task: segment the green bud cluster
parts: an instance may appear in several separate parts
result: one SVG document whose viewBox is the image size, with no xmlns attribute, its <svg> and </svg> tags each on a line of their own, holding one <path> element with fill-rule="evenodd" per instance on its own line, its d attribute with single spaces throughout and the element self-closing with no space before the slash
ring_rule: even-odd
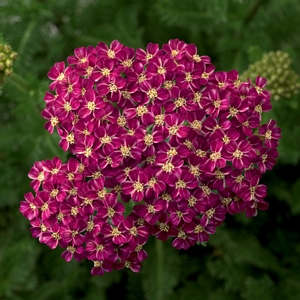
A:
<svg viewBox="0 0 300 300">
<path fill-rule="evenodd" d="M 267 89 L 272 93 L 272 99 L 276 100 L 276 101 L 282 98 L 290 98 L 293 94 L 297 94 L 299 90 L 300 86 L 299 76 L 293 71 L 291 67 L 292 61 L 288 53 L 279 50 L 275 52 L 273 51 L 264 54 L 262 59 L 250 65 L 248 69 L 241 75 L 241 80 L 247 80 L 249 77 L 253 83 L 258 75 L 267 79 Z"/>
<path fill-rule="evenodd" d="M 8 76 L 12 73 L 13 69 L 13 65 L 14 59 L 15 61 L 17 57 L 17 53 L 13 51 L 10 45 L 0 43 L 0 87 L 5 81 L 7 76 Z"/>
</svg>

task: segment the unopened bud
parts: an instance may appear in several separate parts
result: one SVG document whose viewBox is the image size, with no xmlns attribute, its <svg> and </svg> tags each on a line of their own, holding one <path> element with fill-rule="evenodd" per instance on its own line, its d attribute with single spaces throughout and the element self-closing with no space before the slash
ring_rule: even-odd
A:
<svg viewBox="0 0 300 300">
<path fill-rule="evenodd" d="M 256 78 L 257 74 L 262 77 L 269 78 L 267 88 L 271 92 L 273 100 L 278 100 L 282 98 L 290 98 L 294 94 L 298 93 L 300 86 L 299 76 L 293 71 L 291 67 L 292 61 L 288 53 L 281 51 L 272 51 L 263 55 L 262 59 L 250 65 L 248 69 L 241 75 L 242 80 L 247 80 L 249 77 L 254 83 Z"/>
<path fill-rule="evenodd" d="M 0 45 L 0 86 L 6 81 L 6 77 L 10 75 L 13 71 L 12 65 L 13 67 L 13 61 L 16 60 L 17 56 L 17 53 L 13 51 L 12 50 L 11 46 L 3 43 L 1 44 Z"/>
</svg>

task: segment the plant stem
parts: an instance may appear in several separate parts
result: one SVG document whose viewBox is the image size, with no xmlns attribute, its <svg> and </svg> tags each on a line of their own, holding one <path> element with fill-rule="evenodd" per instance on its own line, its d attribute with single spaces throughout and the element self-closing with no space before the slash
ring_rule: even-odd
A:
<svg viewBox="0 0 300 300">
<path fill-rule="evenodd" d="M 36 23 L 35 19 L 28 24 L 28 25 L 24 33 L 19 45 L 18 51 L 17 51 L 19 56 L 21 56 L 29 39 L 32 32 Z"/>
<path fill-rule="evenodd" d="M 155 299 L 159 300 L 162 299 L 163 295 L 162 291 L 163 273 L 163 262 L 164 258 L 163 251 L 163 241 L 156 239 L 156 252 L 157 258 L 156 256 L 157 266 L 157 298 Z"/>
<path fill-rule="evenodd" d="M 10 82 L 14 85 L 23 93 L 28 93 L 28 82 L 22 77 L 14 72 L 13 73 L 12 72 L 8 78 L 7 78 L 9 82 Z"/>
</svg>

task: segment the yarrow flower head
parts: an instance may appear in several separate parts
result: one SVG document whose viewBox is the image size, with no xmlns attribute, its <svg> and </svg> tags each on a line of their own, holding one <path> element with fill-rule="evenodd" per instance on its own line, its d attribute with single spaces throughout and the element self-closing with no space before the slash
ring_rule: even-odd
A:
<svg viewBox="0 0 300 300">
<path fill-rule="evenodd" d="M 56 62 L 47 75 L 52 81 L 45 95 L 46 108 L 41 112 L 45 120 L 45 128 L 51 135 L 55 129 L 60 137 L 59 146 L 65 151 L 70 151 L 72 157 L 65 164 L 57 156 L 50 160 L 35 162 L 28 175 L 34 192 L 26 193 L 19 210 L 30 221 L 32 236 L 53 249 L 59 246 L 64 249 L 62 256 L 67 262 L 74 258 L 79 261 L 85 258 L 93 262 L 92 275 L 102 275 L 115 269 L 128 268 L 137 273 L 148 255 L 143 247 L 151 235 L 163 241 L 173 239 L 172 246 L 178 249 L 186 249 L 195 244 L 206 242 L 221 224 L 227 215 L 245 212 L 248 217 L 256 216 L 258 210 L 266 210 L 269 204 L 264 201 L 268 187 L 258 182 L 264 172 L 272 169 L 278 156 L 277 148 L 281 130 L 273 119 L 261 125 L 262 113 L 271 110 L 270 93 L 266 88 L 266 79 L 258 76 L 254 84 L 250 81 L 241 82 L 237 71 L 216 72 L 208 56 L 198 55 L 196 46 L 174 38 L 160 48 L 158 44 L 150 43 L 145 50 L 128 48 L 115 40 L 108 46 L 101 42 L 95 47 L 79 48 L 67 59 L 69 66 L 62 62 Z"/>
</svg>

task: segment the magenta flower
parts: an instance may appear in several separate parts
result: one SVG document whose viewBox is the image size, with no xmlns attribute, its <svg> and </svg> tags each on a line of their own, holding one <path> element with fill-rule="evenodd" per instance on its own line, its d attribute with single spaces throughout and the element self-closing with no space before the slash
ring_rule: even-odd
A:
<svg viewBox="0 0 300 300">
<path fill-rule="evenodd" d="M 151 167 L 151 166 L 144 169 L 144 172 L 148 179 L 148 183 L 146 188 L 145 191 L 145 197 L 148 199 L 156 199 L 161 193 L 161 192 L 165 191 L 166 187 L 166 185 L 164 181 L 163 180 L 159 180 L 156 176 L 160 169 L 158 166 L 154 167 L 155 166 Z"/>
<path fill-rule="evenodd" d="M 101 233 L 103 233 L 104 237 L 109 237 L 111 238 L 113 243 L 117 245 L 120 245 L 126 243 L 128 238 L 128 233 L 123 224 L 121 223 L 117 226 L 113 226 L 108 223 L 103 224 L 103 225 L 101 229 Z"/>
<path fill-rule="evenodd" d="M 272 107 L 270 102 L 270 98 L 267 98 L 263 96 L 257 96 L 259 97 L 255 97 L 253 101 L 251 102 L 250 106 L 253 111 L 253 115 L 259 117 L 259 121 L 261 121 L 261 116 L 263 112 L 267 112 L 271 110 Z"/>
<path fill-rule="evenodd" d="M 134 101 L 139 102 L 143 102 L 143 96 L 138 89 L 138 85 L 137 83 L 133 81 L 129 81 L 124 87 L 124 88 L 121 92 L 121 97 L 119 101 L 117 103 L 118 107 L 123 108 L 135 108 L 135 104 Z"/>
<path fill-rule="evenodd" d="M 146 81 L 150 79 L 150 77 L 145 74 L 144 64 L 141 62 L 137 60 L 133 62 L 132 67 L 131 69 L 125 71 L 127 78 L 128 82 L 135 82 L 140 86 L 142 82 Z M 141 95 L 142 97 L 142 94 Z"/>
<path fill-rule="evenodd" d="M 259 136 L 263 137 L 264 139 L 264 143 L 265 147 L 270 148 L 274 148 L 278 146 L 278 141 L 281 137 L 281 129 L 277 127 L 276 121 L 272 120 L 271 120 L 267 123 L 269 124 L 264 124 L 260 127 L 258 132 Z"/>
<path fill-rule="evenodd" d="M 73 71 L 71 67 L 69 67 L 65 68 L 65 63 L 63 62 L 58 62 L 54 64 L 54 65 L 47 74 L 49 79 L 53 80 L 49 87 L 50 90 L 54 90 L 60 83 L 65 82 L 66 82 L 66 79 L 72 71 Z"/>
<path fill-rule="evenodd" d="M 175 136 L 179 136 L 177 137 L 182 138 L 186 137 L 189 131 L 189 127 L 183 125 L 184 121 L 184 116 L 178 113 L 172 113 L 174 114 L 170 114 L 166 115 L 165 120 L 166 128 L 168 129 L 169 133 L 172 137 Z"/>
<path fill-rule="evenodd" d="M 238 72 L 235 70 L 231 70 L 231 71 L 227 73 L 227 88 L 231 90 L 233 90 L 240 87 L 241 83 Z"/>
<path fill-rule="evenodd" d="M 149 256 L 145 250 L 148 238 L 153 235 L 164 242 L 172 238 L 172 246 L 178 249 L 187 249 L 197 243 L 207 242 L 209 238 L 223 222 L 227 213 L 232 214 L 244 212 L 249 217 L 255 216 L 258 210 L 268 209 L 268 203 L 264 201 L 268 187 L 258 183 L 263 173 L 273 168 L 278 156 L 277 148 L 281 132 L 273 119 L 261 125 L 262 114 L 271 109 L 270 94 L 265 88 L 267 80 L 258 76 L 254 85 L 250 80 L 242 82 L 236 70 L 216 72 L 208 56 L 198 54 L 196 46 L 174 38 L 160 48 L 158 44 L 149 43 L 145 50 L 126 47 L 115 39 L 110 45 L 100 42 L 97 46 L 79 47 L 67 58 L 68 66 L 63 62 L 55 63 L 48 73 L 51 83 L 44 97 L 45 107 L 41 114 L 45 121 L 45 128 L 51 135 L 56 127 L 60 139 L 58 145 L 72 156 L 65 164 L 58 157 L 34 163 L 28 174 L 33 191 L 25 194 L 19 210 L 30 222 L 32 236 L 53 249 L 59 246 L 63 248 L 62 256 L 66 261 L 88 259 L 95 263 L 90 274 L 97 275 L 126 268 L 139 273 L 142 262 Z"/>
<path fill-rule="evenodd" d="M 61 189 L 60 185 L 51 183 L 51 182 L 46 181 L 43 185 L 43 191 L 47 192 L 52 199 L 58 202 L 62 202 L 66 199 L 67 195 L 67 193 Z"/>
<path fill-rule="evenodd" d="M 139 224 L 139 220 L 141 219 L 138 215 L 133 212 L 123 221 L 123 225 L 129 233 L 128 238 L 128 244 L 131 245 L 131 244 L 136 245 L 139 240 L 140 237 L 144 239 L 146 241 L 151 234 L 151 231 L 149 227 L 149 226 Z"/>
<path fill-rule="evenodd" d="M 83 69 L 85 69 L 89 64 L 89 56 L 88 49 L 84 47 L 81 47 L 74 49 L 74 56 L 69 56 L 67 60 L 69 65 L 76 65 L 76 67 Z"/>
<path fill-rule="evenodd" d="M 124 219 L 124 217 L 123 213 L 125 209 L 123 204 L 118 202 L 117 199 L 116 195 L 112 194 L 108 194 L 105 198 L 103 202 L 102 201 L 103 206 L 99 206 L 96 217 L 98 220 L 98 218 L 105 222 L 110 218 L 111 222 L 114 226 L 118 226 Z"/>
<path fill-rule="evenodd" d="M 66 164 L 61 166 L 61 171 L 65 174 L 66 178 L 67 179 L 71 181 L 82 181 L 83 176 L 79 171 L 80 163 L 77 159 L 73 158 L 70 158 Z"/>
<path fill-rule="evenodd" d="M 94 239 L 94 237 L 98 236 L 101 230 L 101 228 L 103 224 L 101 221 L 97 220 L 96 221 L 94 217 L 90 217 L 88 220 L 84 219 L 85 223 L 86 223 L 85 228 L 86 231 L 84 235 L 86 241 L 91 240 L 89 239 Z"/>
<path fill-rule="evenodd" d="M 144 63 L 148 63 L 150 61 L 155 57 L 159 55 L 160 51 L 159 49 L 159 45 L 151 42 L 147 45 L 146 50 L 140 48 L 136 49 L 136 59 Z"/>
<path fill-rule="evenodd" d="M 232 171 L 231 175 L 227 177 L 226 182 L 227 185 L 230 190 L 235 193 L 239 193 L 243 188 L 247 186 L 247 180 L 243 174 L 243 169 L 237 169 Z"/>
<path fill-rule="evenodd" d="M 115 76 L 117 77 L 113 77 L 107 82 L 103 81 L 99 81 L 97 84 L 97 88 L 98 94 L 102 97 L 106 97 L 113 102 L 116 102 L 120 101 L 122 94 L 121 95 L 121 90 L 125 87 L 126 83 L 126 82 L 124 78 L 120 76 Z"/>
<path fill-rule="evenodd" d="M 170 58 L 166 56 L 162 56 L 164 57 L 156 57 L 152 58 L 147 67 L 146 75 L 150 77 L 150 78 L 154 76 L 159 76 L 165 79 L 166 74 L 171 72 L 175 70 L 176 69 L 176 65 L 173 59 Z"/>
<path fill-rule="evenodd" d="M 206 205 L 205 212 L 202 217 L 201 219 L 203 223 L 201 224 L 209 224 L 209 223 L 213 224 L 217 226 L 220 226 L 225 218 L 227 211 L 225 207 L 222 204 L 219 199 L 215 199 L 217 200 L 212 201 Z"/>
<path fill-rule="evenodd" d="M 131 158 L 128 159 L 123 161 L 123 163 L 121 166 L 121 168 L 117 168 L 115 171 L 114 176 L 117 182 L 120 183 L 121 183 L 127 180 L 128 182 L 129 178 L 129 172 L 137 167 L 138 163 L 137 161 Z"/>
<path fill-rule="evenodd" d="M 245 168 L 249 167 L 252 159 L 250 153 L 252 149 L 251 145 L 246 141 L 244 140 L 242 141 L 237 143 L 233 141 L 226 145 L 223 154 L 224 157 L 232 162 L 234 168 L 239 169 Z"/>
<path fill-rule="evenodd" d="M 74 129 L 73 134 L 74 142 L 75 144 L 79 142 L 81 142 L 85 140 L 87 136 L 89 136 L 93 134 L 95 126 L 95 123 L 90 114 L 89 116 L 84 119 L 81 119 L 77 121 L 74 125 Z M 76 154 L 76 150 L 75 148 L 75 152 Z"/>
<path fill-rule="evenodd" d="M 64 97 L 58 96 L 55 101 L 54 106 L 56 108 L 57 116 L 58 117 L 60 122 L 64 122 L 73 121 L 75 118 L 74 110 L 75 111 L 80 107 L 80 103 L 79 102 L 75 97 L 67 96 Z"/>
<path fill-rule="evenodd" d="M 39 209 L 34 203 L 34 197 L 32 193 L 31 192 L 25 194 L 24 197 L 26 201 L 21 201 L 20 208 L 19 210 L 23 215 L 25 217 L 29 220 L 32 220 L 39 217 L 40 211 L 39 213 Z"/>
<path fill-rule="evenodd" d="M 225 110 L 229 107 L 229 102 L 228 97 L 229 99 L 230 92 L 229 92 L 225 90 L 221 90 L 220 92 L 216 89 L 212 89 L 208 90 L 207 95 L 203 96 L 202 101 L 203 108 L 206 112 L 208 114 L 215 118 L 217 118 L 220 112 L 220 110 Z"/>
<path fill-rule="evenodd" d="M 76 196 L 71 196 L 73 197 L 69 197 L 65 202 L 60 205 L 62 214 L 68 216 L 73 216 L 77 217 L 82 216 L 82 211 L 81 213 L 82 208 L 81 207 L 81 203 L 78 197 Z"/>
<path fill-rule="evenodd" d="M 146 199 L 145 202 L 145 204 L 139 204 L 135 206 L 134 205 L 134 210 L 137 214 L 138 216 L 142 218 L 147 222 L 152 225 L 154 225 L 156 223 L 160 212 L 163 208 L 163 200 L 157 199 L 159 200 L 155 200 L 151 199 L 151 200 Z"/>
<path fill-rule="evenodd" d="M 256 80 L 255 81 L 256 85 L 255 88 L 258 95 L 261 95 L 268 99 L 270 99 L 271 94 L 270 93 L 269 91 L 265 90 L 264 89 L 267 83 L 267 79 L 260 76 L 257 76 Z"/>
<path fill-rule="evenodd" d="M 51 223 L 47 220 L 43 221 L 39 218 L 34 218 L 34 219 L 30 221 L 31 226 L 29 229 L 32 235 L 32 237 L 37 238 L 38 238 L 40 243 L 41 243 L 43 235 L 50 230 L 50 227 Z"/>
<path fill-rule="evenodd" d="M 204 62 L 206 64 L 210 64 L 210 57 L 208 56 L 202 55 L 204 56 L 199 56 L 197 52 L 197 48 L 195 44 L 187 44 L 185 48 L 185 54 L 188 59 L 193 61 L 197 63 Z"/>
<path fill-rule="evenodd" d="M 262 184 L 258 185 L 260 178 L 259 176 L 255 176 L 248 179 L 249 180 L 247 186 L 244 188 L 239 192 L 239 196 L 245 200 L 248 201 L 254 200 L 259 202 L 263 200 L 267 193 L 267 186 Z"/>
<path fill-rule="evenodd" d="M 267 202 L 263 201 L 258 202 L 258 201 L 253 200 L 249 202 L 252 205 L 248 205 L 245 211 L 246 211 L 246 215 L 249 219 L 249 217 L 253 217 L 257 215 L 257 210 L 264 210 L 268 209 L 269 205 Z"/>
<path fill-rule="evenodd" d="M 76 146 L 77 158 L 85 165 L 91 164 L 97 161 L 98 157 L 98 155 L 96 152 L 100 146 L 100 141 L 96 140 L 97 139 L 93 136 L 89 135 L 82 141 L 77 143 Z"/>
<path fill-rule="evenodd" d="M 165 52 L 171 56 L 174 60 L 180 60 L 183 56 L 185 53 L 185 49 L 187 45 L 184 41 L 180 41 L 179 39 L 173 39 L 168 42 L 168 44 L 164 44 L 162 48 Z"/>
<path fill-rule="evenodd" d="M 96 260 L 92 262 L 94 262 L 94 266 L 91 271 L 91 274 L 95 276 L 100 276 L 104 274 L 106 272 L 111 272 L 113 270 L 114 264 L 112 262 L 108 261 L 98 261 Z"/>
<path fill-rule="evenodd" d="M 66 77 L 66 81 L 63 81 L 58 84 L 56 88 L 56 93 L 60 96 L 64 98 L 68 96 L 72 97 L 76 97 L 80 95 L 81 91 L 81 85 L 79 81 L 79 75 L 73 72 Z"/>
<path fill-rule="evenodd" d="M 198 79 L 195 80 L 198 81 L 198 85 L 208 85 L 209 81 L 210 80 L 215 69 L 214 65 L 210 64 L 206 64 L 208 63 L 204 60 L 195 64 L 195 69 L 199 70 L 201 75 L 202 76 Z M 200 105 L 201 108 L 204 108 L 202 107 L 204 106 Z"/>
<path fill-rule="evenodd" d="M 85 227 L 85 223 L 82 219 L 78 219 L 78 220 L 73 216 L 71 221 L 67 224 L 62 224 L 60 228 L 60 235 L 63 243 L 67 244 L 71 243 L 74 246 L 79 247 L 77 246 L 82 246 L 85 241 L 85 237 L 81 234 L 80 233 L 84 231 Z"/>
<path fill-rule="evenodd" d="M 96 63 L 96 65 L 91 74 L 90 78 L 92 81 L 93 82 L 97 82 L 102 79 L 103 80 L 108 82 L 120 74 L 119 70 L 115 70 L 114 68 L 115 64 L 114 60 L 106 58 L 100 58 Z"/>
<path fill-rule="evenodd" d="M 227 89 L 228 84 L 229 86 L 229 81 L 227 81 L 227 73 L 223 71 L 219 72 L 215 72 L 211 77 L 210 83 L 209 85 L 213 86 L 217 86 L 220 90 L 225 89 Z"/>
<path fill-rule="evenodd" d="M 166 101 L 165 105 L 165 111 L 169 113 L 175 111 L 180 113 L 181 114 L 185 115 L 187 111 L 193 111 L 197 109 L 197 105 L 193 100 L 193 95 L 191 91 L 187 89 L 180 89 L 175 87 L 173 90 L 172 94 L 173 100 Z"/>
<path fill-rule="evenodd" d="M 213 190 L 218 190 L 219 192 L 223 191 L 226 187 L 226 179 L 229 178 L 230 178 L 230 174 L 232 173 L 232 168 L 228 165 L 223 168 L 217 168 L 210 174 L 206 174 L 205 177 L 205 181 L 209 182 L 208 183 L 208 187 Z"/>
<path fill-rule="evenodd" d="M 211 116 L 208 116 L 204 121 L 202 125 L 202 132 L 209 137 L 215 132 L 218 130 L 223 130 L 225 133 L 231 126 L 231 120 L 226 119 L 228 118 L 221 117 L 217 119 Z"/>
<path fill-rule="evenodd" d="M 106 126 L 104 125 L 100 127 L 96 128 L 94 133 L 95 137 L 99 139 L 100 141 L 101 147 L 100 145 L 99 151 L 101 149 L 103 156 L 107 156 L 112 153 L 115 149 L 120 147 L 122 143 L 122 141 L 120 133 L 121 131 L 119 126 L 115 124 L 107 124 Z"/>
<path fill-rule="evenodd" d="M 180 173 L 175 175 L 176 174 L 171 174 L 166 181 L 168 185 L 172 187 L 172 189 L 171 196 L 175 198 L 179 197 L 183 199 L 187 199 L 190 195 L 190 190 L 197 187 L 198 183 L 198 182 L 194 176 L 189 172 L 184 170 Z"/>
<path fill-rule="evenodd" d="M 195 216 L 195 212 L 185 203 L 181 203 L 179 204 L 175 202 L 171 202 L 169 206 L 167 210 L 167 211 L 170 215 L 170 223 L 175 226 L 177 226 L 180 224 L 186 223 L 190 223 Z"/>
<path fill-rule="evenodd" d="M 253 134 L 253 131 L 259 126 L 260 120 L 258 116 L 257 115 L 253 116 L 251 113 L 245 114 L 247 113 L 244 113 L 237 116 L 237 118 L 235 117 L 234 116 L 231 120 L 233 128 L 234 127 L 243 135 L 249 136 L 250 138 Z"/>
<path fill-rule="evenodd" d="M 183 228 L 185 232 L 191 235 L 193 234 L 195 235 L 197 240 L 196 241 L 201 243 L 206 242 L 209 240 L 209 235 L 214 234 L 216 230 L 216 225 L 209 223 L 207 224 L 205 220 L 196 218 L 194 218 L 193 222 L 184 224 Z"/>
<path fill-rule="evenodd" d="M 161 240 L 166 241 L 169 237 L 173 237 L 177 236 L 177 228 L 173 225 L 171 223 L 169 219 L 169 215 L 167 213 L 163 213 L 158 216 L 158 223 L 154 228 L 154 233 L 156 236 L 156 238 Z"/>
<path fill-rule="evenodd" d="M 133 136 L 127 135 L 123 141 L 123 142 L 120 147 L 116 152 L 121 157 L 124 159 L 131 158 L 138 161 L 141 157 L 141 152 L 140 148 L 137 144 L 137 138 Z"/>
<path fill-rule="evenodd" d="M 182 228 L 182 229 L 177 230 L 177 235 L 175 239 L 173 240 L 172 245 L 175 248 L 179 250 L 179 249 L 183 249 L 185 250 L 194 245 L 196 241 L 197 236 L 193 233 L 189 233 L 185 230 L 187 229 Z"/>
<path fill-rule="evenodd" d="M 128 177 L 129 180 L 122 183 L 122 187 L 124 194 L 132 195 L 131 196 L 132 200 L 136 202 L 140 202 L 143 199 L 145 186 L 148 181 L 146 174 L 137 168 L 129 172 Z"/>
<path fill-rule="evenodd" d="M 274 166 L 276 162 L 276 160 L 278 156 L 278 151 L 274 148 L 268 149 L 264 148 L 260 153 L 257 164 L 259 169 L 261 173 L 265 173 L 267 169 L 268 170 L 271 170 Z"/>
<path fill-rule="evenodd" d="M 210 145 L 211 153 L 209 154 L 209 158 L 207 158 L 205 165 L 208 171 L 212 172 L 216 167 L 221 168 L 225 167 L 226 163 L 226 159 L 222 156 L 222 152 L 223 144 L 221 141 L 212 141 Z"/>
<path fill-rule="evenodd" d="M 62 171 L 61 170 L 62 164 L 61 160 L 57 157 L 55 157 L 51 160 L 46 160 L 43 165 L 43 168 L 48 174 L 47 180 L 54 183 L 61 183 L 64 181 L 65 177 Z"/>
<path fill-rule="evenodd" d="M 121 49 L 118 53 L 117 52 L 115 57 L 117 58 L 119 62 L 118 67 L 117 67 L 120 72 L 123 72 L 130 68 L 131 68 L 135 54 L 135 50 L 132 48 L 125 46 L 123 46 L 122 51 Z"/>
<path fill-rule="evenodd" d="M 148 254 L 143 247 L 146 244 L 147 240 L 147 239 L 140 236 L 137 239 L 137 243 L 135 244 L 129 245 L 129 252 L 134 253 L 137 255 L 137 258 L 139 262 L 141 262 L 146 259 L 148 258 Z"/>
<path fill-rule="evenodd" d="M 41 218 L 44 220 L 49 219 L 51 215 L 56 214 L 58 210 L 58 206 L 56 202 L 55 201 L 51 199 L 50 195 L 46 192 L 45 191 L 41 191 L 39 192 L 38 192 L 34 200 L 33 199 L 33 204 L 41 210 Z"/>
<path fill-rule="evenodd" d="M 55 106 L 50 106 L 52 107 L 47 107 L 43 110 L 41 114 L 44 119 L 49 120 L 45 123 L 44 128 L 51 134 L 52 134 L 54 130 L 60 123 L 57 110 L 53 107 Z"/>
<path fill-rule="evenodd" d="M 43 233 L 40 238 L 40 242 L 45 244 L 51 248 L 51 249 L 55 249 L 58 245 L 61 239 L 60 232 L 60 226 L 56 223 L 52 223 L 48 229 L 47 232 Z"/>
<path fill-rule="evenodd" d="M 200 87 L 203 82 L 200 80 L 201 76 L 201 70 L 197 68 L 195 68 L 195 63 L 192 61 L 184 61 L 183 63 L 184 69 L 179 71 L 176 75 L 176 79 L 177 85 L 180 89 L 200 89 Z"/>
<path fill-rule="evenodd" d="M 92 240 L 87 240 L 86 244 L 87 258 L 91 260 L 100 260 L 98 261 L 110 260 L 110 258 L 113 254 L 114 250 L 114 245 L 111 239 L 110 238 L 106 238 L 101 234 L 100 234 L 91 239 Z"/>
<path fill-rule="evenodd" d="M 149 79 L 149 81 L 144 81 L 140 83 L 140 89 L 144 94 L 144 96 L 142 100 L 142 104 L 147 104 L 151 101 L 153 101 L 157 99 L 163 102 L 167 100 L 169 96 L 169 92 L 165 89 L 161 87 L 162 83 L 163 83 L 163 79 L 162 77 L 154 76 Z"/>
<path fill-rule="evenodd" d="M 32 180 L 30 184 L 30 185 L 35 192 L 37 192 L 38 191 L 40 186 L 44 181 L 46 178 L 47 180 L 48 172 L 45 171 L 43 167 L 44 165 L 44 161 L 39 161 L 41 162 L 35 162 L 33 166 L 28 174 L 28 177 Z"/>
<path fill-rule="evenodd" d="M 101 109 L 105 106 L 105 104 L 101 98 L 102 97 L 97 96 L 93 90 L 89 90 L 84 94 L 84 98 L 82 100 L 82 107 L 79 109 L 78 114 L 80 118 L 85 118 L 90 115 L 94 115 L 92 116 L 96 118 L 103 116 L 100 110 Z"/>
<path fill-rule="evenodd" d="M 117 53 L 122 50 L 123 46 L 119 41 L 115 40 L 113 40 L 110 45 L 110 47 L 109 47 L 104 43 L 102 42 L 98 43 L 97 47 L 95 49 L 97 53 L 99 58 L 107 58 L 114 59 Z"/>
<path fill-rule="evenodd" d="M 114 268 L 117 270 L 123 269 L 125 267 L 130 269 L 135 273 L 140 271 L 141 266 L 141 262 L 140 262 L 136 253 L 131 253 L 127 259 L 125 261 L 117 262 L 114 264 Z"/>
<path fill-rule="evenodd" d="M 236 117 L 238 120 L 241 113 L 242 113 L 246 112 L 249 108 L 248 104 L 246 101 L 242 101 L 239 97 L 231 97 L 229 103 L 229 105 L 228 110 L 220 112 L 220 116 L 223 116 L 227 118 L 230 117 Z"/>
<path fill-rule="evenodd" d="M 67 244 L 66 250 L 60 256 L 66 260 L 66 262 L 70 262 L 72 259 L 74 257 L 76 261 L 80 261 L 84 259 L 86 256 L 86 252 L 84 246 L 74 247 L 73 245 L 69 244 L 68 246 Z"/>
</svg>

